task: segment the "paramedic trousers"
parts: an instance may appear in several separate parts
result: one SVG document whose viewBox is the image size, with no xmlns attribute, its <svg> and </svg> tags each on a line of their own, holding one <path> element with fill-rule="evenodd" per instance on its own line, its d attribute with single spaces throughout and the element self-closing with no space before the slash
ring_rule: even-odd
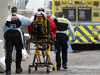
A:
<svg viewBox="0 0 100 75">
<path fill-rule="evenodd" d="M 67 46 L 68 36 L 65 34 L 61 33 L 57 33 L 56 36 L 56 42 L 55 46 L 57 51 L 56 52 L 56 59 L 57 67 L 61 67 L 61 59 L 60 54 L 62 48 L 62 65 L 65 64 L 67 64 L 67 52 L 68 44 Z"/>
<path fill-rule="evenodd" d="M 17 30 L 8 30 L 4 35 L 4 37 L 6 41 L 6 59 L 5 60 L 6 66 L 9 66 L 10 68 L 12 61 L 12 56 L 13 46 L 15 46 L 16 50 L 16 64 L 21 62 L 22 58 L 22 51 L 23 43 L 22 45 L 21 35 L 19 31 Z"/>
</svg>

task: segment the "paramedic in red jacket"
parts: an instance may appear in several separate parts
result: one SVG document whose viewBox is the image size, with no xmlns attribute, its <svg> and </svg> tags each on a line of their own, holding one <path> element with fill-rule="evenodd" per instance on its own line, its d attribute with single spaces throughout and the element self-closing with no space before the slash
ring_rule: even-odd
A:
<svg viewBox="0 0 100 75">
<path fill-rule="evenodd" d="M 56 33 L 56 31 L 57 29 L 55 24 L 49 15 L 47 15 L 47 17 L 49 20 L 50 29 L 50 33 L 52 38 L 52 40 L 54 40 L 54 36 Z M 28 29 L 29 35 L 32 30 L 32 23 L 28 26 Z M 39 8 L 38 11 L 38 12 L 42 12 L 40 11 L 45 12 L 43 8 Z M 31 20 L 32 22 L 34 18 L 34 15 L 32 15 Z"/>
<path fill-rule="evenodd" d="M 55 24 L 49 15 L 47 15 L 48 20 L 49 19 L 50 31 L 53 31 L 50 33 L 53 40 L 54 40 L 54 36 L 56 33 L 56 31 L 57 29 Z"/>
</svg>

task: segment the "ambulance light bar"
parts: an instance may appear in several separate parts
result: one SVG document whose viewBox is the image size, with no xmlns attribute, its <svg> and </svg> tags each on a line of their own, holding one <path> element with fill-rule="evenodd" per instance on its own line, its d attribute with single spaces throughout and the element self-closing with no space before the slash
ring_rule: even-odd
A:
<svg viewBox="0 0 100 75">
<path fill-rule="evenodd" d="M 60 5 L 60 1 L 55 1 L 55 5 Z"/>
<path fill-rule="evenodd" d="M 68 1 L 68 4 L 72 4 L 72 1 Z"/>
<path fill-rule="evenodd" d="M 62 1 L 62 4 L 66 4 L 66 1 Z"/>
<path fill-rule="evenodd" d="M 80 2 L 79 1 L 75 1 L 75 4 L 79 4 Z"/>
<path fill-rule="evenodd" d="M 82 4 L 86 4 L 86 1 L 82 1 Z"/>
<path fill-rule="evenodd" d="M 92 4 L 92 1 L 88 1 L 88 4 Z"/>
<path fill-rule="evenodd" d="M 99 1 L 94 1 L 94 5 L 99 5 Z"/>
</svg>

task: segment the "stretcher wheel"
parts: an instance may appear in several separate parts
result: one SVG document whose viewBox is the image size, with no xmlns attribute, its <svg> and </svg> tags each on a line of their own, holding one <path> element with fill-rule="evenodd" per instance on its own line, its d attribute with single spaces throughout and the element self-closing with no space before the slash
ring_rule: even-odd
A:
<svg viewBox="0 0 100 75">
<path fill-rule="evenodd" d="M 37 66 L 35 66 L 35 71 L 37 71 Z"/>
<path fill-rule="evenodd" d="M 51 72 L 50 71 L 48 67 L 47 69 L 47 73 Z"/>
<path fill-rule="evenodd" d="M 53 66 L 52 70 L 55 71 L 55 68 Z"/>
<path fill-rule="evenodd" d="M 29 66 L 28 72 L 31 73 L 31 68 Z"/>
</svg>

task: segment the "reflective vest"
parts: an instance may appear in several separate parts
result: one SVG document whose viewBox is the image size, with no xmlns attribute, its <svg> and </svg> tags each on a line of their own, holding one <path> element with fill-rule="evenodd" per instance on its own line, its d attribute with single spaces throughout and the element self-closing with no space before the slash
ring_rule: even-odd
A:
<svg viewBox="0 0 100 75">
<path fill-rule="evenodd" d="M 68 28 L 68 23 L 69 23 L 67 19 L 63 18 L 57 18 L 58 22 L 56 25 L 57 26 L 57 30 L 60 31 L 66 31 Z"/>
<path fill-rule="evenodd" d="M 12 13 L 11 20 L 12 21 L 7 21 L 6 24 L 7 27 L 12 28 L 19 28 L 21 26 L 21 22 L 14 13 L 13 15 Z"/>
</svg>

